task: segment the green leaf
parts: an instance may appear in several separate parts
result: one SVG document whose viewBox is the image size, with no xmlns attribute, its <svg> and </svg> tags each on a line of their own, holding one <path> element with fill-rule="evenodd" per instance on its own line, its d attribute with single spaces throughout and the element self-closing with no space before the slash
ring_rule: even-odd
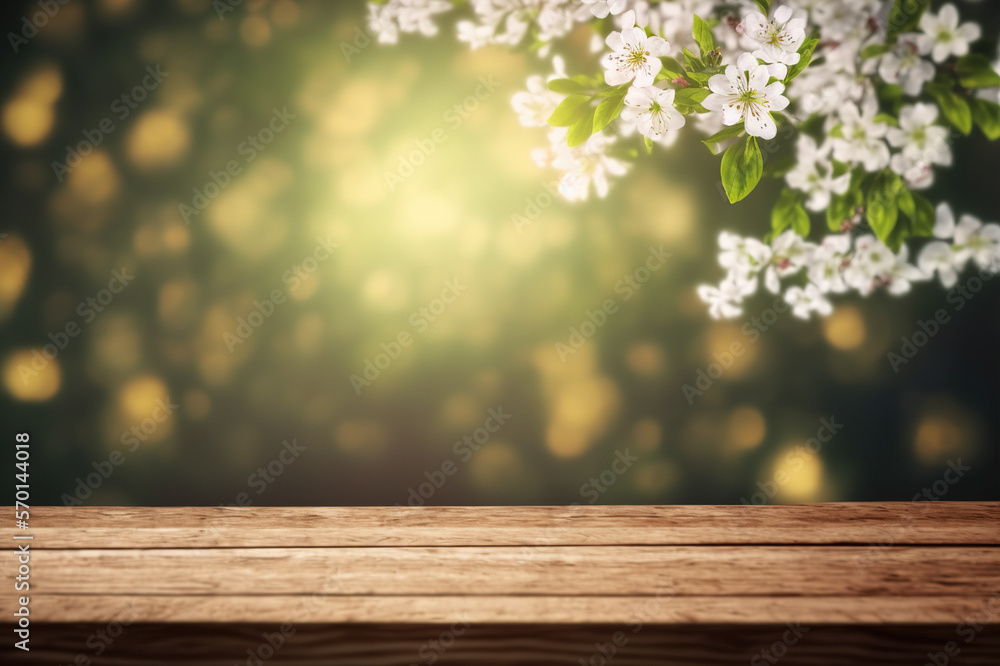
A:
<svg viewBox="0 0 1000 666">
<path fill-rule="evenodd" d="M 734 125 L 726 127 L 724 129 L 702 141 L 705 145 L 710 147 L 724 141 L 740 135 L 745 129 L 743 121 Z"/>
<path fill-rule="evenodd" d="M 847 191 L 842 195 L 834 195 L 826 212 L 828 228 L 834 232 L 840 232 L 844 222 L 854 217 L 863 202 L 861 184 L 865 173 L 863 169 L 857 169 L 852 174 L 851 183 Z"/>
<path fill-rule="evenodd" d="M 689 72 L 684 75 L 684 77 L 691 85 L 696 86 L 703 87 L 707 86 L 710 79 L 710 75 L 705 73 Z"/>
<path fill-rule="evenodd" d="M 772 211 L 771 224 L 774 235 L 778 235 L 788 228 L 792 228 L 797 234 L 803 237 L 807 236 L 810 230 L 810 218 L 802 204 L 801 195 L 797 192 L 789 188 L 785 188 L 779 197 Z"/>
<path fill-rule="evenodd" d="M 653 150 L 654 144 L 653 140 L 648 137 L 644 137 L 644 145 L 648 154 L 652 154 Z"/>
<path fill-rule="evenodd" d="M 943 85 L 937 84 L 929 84 L 927 89 L 936 99 L 944 115 L 952 125 L 965 135 L 971 134 L 972 129 L 972 113 L 968 102 Z"/>
<path fill-rule="evenodd" d="M 786 84 L 790 82 L 798 76 L 810 63 L 814 53 L 819 43 L 819 37 L 811 37 L 805 41 L 799 49 L 800 59 L 798 63 L 789 67 L 788 72 L 784 80 Z"/>
<path fill-rule="evenodd" d="M 711 92 L 706 88 L 689 87 L 691 88 L 680 88 L 675 91 L 674 106 L 682 113 L 706 113 L 707 109 L 702 106 L 700 102 L 707 98 Z"/>
<path fill-rule="evenodd" d="M 956 69 L 961 85 L 966 88 L 986 88 L 1000 86 L 1000 75 L 993 68 L 992 64 L 986 57 L 976 54 L 970 54 L 957 59 Z"/>
<path fill-rule="evenodd" d="M 857 209 L 856 200 L 860 198 L 860 193 L 850 191 L 842 195 L 836 195 L 832 197 L 831 202 L 826 211 L 827 223 L 829 230 L 833 232 L 841 232 L 843 223 L 853 217 Z"/>
<path fill-rule="evenodd" d="M 915 200 L 911 191 L 904 185 L 898 192 L 898 202 L 899 210 L 912 220 L 915 216 Z"/>
<path fill-rule="evenodd" d="M 596 109 L 591 108 L 585 114 L 570 127 L 567 136 L 567 146 L 574 147 L 583 144 L 594 132 L 594 121 Z"/>
<path fill-rule="evenodd" d="M 700 53 L 702 60 L 706 60 L 711 52 L 715 50 L 715 43 L 713 34 L 708 23 L 698 16 L 694 14 L 693 25 L 693 33 L 695 40 L 699 47 Z"/>
<path fill-rule="evenodd" d="M 923 237 L 929 237 L 933 236 L 933 231 L 936 221 L 936 213 L 933 204 L 927 199 L 921 195 L 916 193 L 911 193 L 912 199 L 914 203 L 914 215 L 911 216 L 911 231 L 914 236 Z"/>
<path fill-rule="evenodd" d="M 609 86 L 602 83 L 600 88 L 596 94 L 596 98 L 603 98 L 626 94 L 631 84 L 624 84 L 617 86 Z"/>
<path fill-rule="evenodd" d="M 660 59 L 664 69 L 668 74 L 671 80 L 682 76 L 685 70 L 683 66 L 675 59 L 671 57 L 661 57 Z"/>
<path fill-rule="evenodd" d="M 704 101 L 712 92 L 706 88 L 695 88 L 682 88 L 675 91 L 675 102 L 679 101 L 685 104 L 695 104 Z"/>
<path fill-rule="evenodd" d="M 902 33 L 914 30 L 918 25 L 921 17 L 930 5 L 930 0 L 896 0 L 890 12 L 887 25 L 887 38 L 891 39 Z"/>
<path fill-rule="evenodd" d="M 1000 105 L 978 98 L 974 98 L 970 101 L 973 118 L 975 123 L 987 138 L 992 141 L 1000 138 Z"/>
<path fill-rule="evenodd" d="M 877 175 L 868 194 L 866 206 L 866 215 L 870 226 L 880 240 L 887 242 L 898 221 L 900 191 L 905 188 L 899 176 L 892 171 L 884 170 Z"/>
<path fill-rule="evenodd" d="M 767 17 L 769 13 L 769 0 L 755 0 L 756 4 L 758 5 L 765 17 Z"/>
<path fill-rule="evenodd" d="M 547 85 L 549 90 L 563 94 L 571 94 L 585 92 L 586 88 L 579 82 L 566 78 L 550 80 Z"/>
<path fill-rule="evenodd" d="M 874 121 L 879 123 L 883 123 L 888 125 L 892 127 L 899 127 L 899 123 L 897 118 L 891 114 L 883 113 L 879 113 L 874 117 Z"/>
<path fill-rule="evenodd" d="M 695 72 L 702 72 L 705 68 L 704 63 L 688 49 L 684 47 L 683 54 L 688 68 Z"/>
<path fill-rule="evenodd" d="M 888 248 L 894 252 L 898 252 L 902 246 L 905 239 L 911 235 L 910 230 L 910 221 L 905 218 L 899 220 L 887 239 L 884 241 Z"/>
<path fill-rule="evenodd" d="M 872 44 L 861 50 L 861 57 L 864 59 L 868 59 L 882 55 L 892 50 L 893 46 L 892 44 Z"/>
<path fill-rule="evenodd" d="M 616 118 L 618 118 L 623 108 L 625 99 L 625 92 L 618 95 L 604 99 L 597 107 L 594 118 L 593 132 L 597 133 L 601 131 Z"/>
<path fill-rule="evenodd" d="M 759 182 L 763 172 L 763 158 L 755 137 L 747 136 L 744 141 L 738 142 L 729 147 L 723 156 L 721 166 L 721 175 L 723 185 L 730 203 L 735 203 L 743 199 L 752 192 Z"/>
<path fill-rule="evenodd" d="M 572 95 L 565 98 L 556 108 L 548 120 L 549 125 L 557 127 L 568 127 L 573 125 L 586 115 L 589 109 L 592 98 L 588 95 Z"/>
</svg>

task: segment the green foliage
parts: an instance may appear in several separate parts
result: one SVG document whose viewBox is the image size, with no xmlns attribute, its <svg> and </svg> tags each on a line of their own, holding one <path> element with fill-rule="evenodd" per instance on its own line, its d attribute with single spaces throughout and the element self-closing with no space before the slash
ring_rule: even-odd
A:
<svg viewBox="0 0 1000 666">
<path fill-rule="evenodd" d="M 763 158 L 755 137 L 747 136 L 744 140 L 733 144 L 724 154 L 721 165 L 721 175 L 724 188 L 730 203 L 735 203 L 743 199 L 750 194 L 759 182 L 763 172 Z"/>
<path fill-rule="evenodd" d="M 899 210 L 904 216 L 899 218 L 894 228 L 885 241 L 887 246 L 897 253 L 906 239 L 915 236 L 927 237 L 933 235 L 933 229 L 935 221 L 935 212 L 932 204 L 923 197 L 903 187 L 899 192 Z"/>
<path fill-rule="evenodd" d="M 755 0 L 756 3 L 761 10 L 765 17 L 769 15 L 769 0 Z"/>
<path fill-rule="evenodd" d="M 884 113 L 878 113 L 874 118 L 875 122 L 883 123 L 893 127 L 899 127 L 899 123 L 898 119 L 894 116 L 890 114 Z"/>
<path fill-rule="evenodd" d="M 547 85 L 549 90 L 563 94 L 574 94 L 586 92 L 586 87 L 580 82 L 567 78 L 557 79 L 549 81 Z"/>
<path fill-rule="evenodd" d="M 976 54 L 970 54 L 957 59 L 956 69 L 961 85 L 966 88 L 986 88 L 1000 86 L 1000 76 L 993 68 L 991 63 L 986 57 Z"/>
<path fill-rule="evenodd" d="M 945 85 L 937 83 L 933 83 L 926 86 L 927 91 L 937 100 L 943 114 L 952 125 L 965 135 L 971 134 L 972 129 L 972 114 L 969 104 L 966 99 L 958 95 Z"/>
<path fill-rule="evenodd" d="M 893 46 L 892 44 L 872 44 L 861 50 L 861 57 L 864 59 L 868 59 L 882 55 L 892 50 Z"/>
<path fill-rule="evenodd" d="M 726 127 L 724 129 L 702 141 L 705 145 L 710 147 L 714 145 L 729 139 L 734 138 L 742 134 L 745 128 L 743 121 L 734 125 Z"/>
<path fill-rule="evenodd" d="M 555 109 L 548 120 L 549 124 L 555 127 L 568 127 L 573 125 L 588 112 L 592 97 L 588 95 L 570 95 L 563 100 Z"/>
<path fill-rule="evenodd" d="M 800 56 L 799 62 L 789 67 L 785 80 L 786 84 L 795 79 L 811 63 L 813 55 L 819 43 L 819 37 L 813 36 L 804 41 L 798 52 Z"/>
<path fill-rule="evenodd" d="M 861 186 L 864 175 L 863 170 L 858 169 L 853 172 L 850 186 L 844 195 L 834 195 L 826 211 L 827 223 L 829 229 L 834 232 L 840 232 L 843 223 L 853 217 L 861 206 L 864 200 Z"/>
<path fill-rule="evenodd" d="M 710 27 L 707 22 L 695 14 L 693 24 L 693 33 L 695 40 L 699 47 L 701 58 L 703 61 L 707 61 L 710 55 L 716 48 L 713 34 Z"/>
<path fill-rule="evenodd" d="M 680 64 L 677 60 L 671 57 L 661 57 L 660 59 L 663 66 L 666 78 L 671 80 L 682 77 L 685 71 L 684 66 Z"/>
<path fill-rule="evenodd" d="M 794 190 L 786 187 L 779 197 L 772 211 L 771 218 L 772 234 L 777 235 L 791 227 L 798 235 L 804 237 L 808 236 L 810 229 L 810 218 L 802 203 L 800 194 Z"/>
<path fill-rule="evenodd" d="M 890 170 L 886 169 L 876 175 L 867 196 L 866 207 L 866 216 L 869 224 L 877 237 L 887 244 L 899 218 L 901 200 L 908 197 L 909 193 L 898 174 Z"/>
<path fill-rule="evenodd" d="M 567 145 L 573 147 L 582 144 L 593 134 L 601 131 L 621 114 L 629 85 L 623 85 L 614 87 L 596 83 L 584 77 L 575 77 L 571 79 L 558 79 L 550 82 L 549 87 L 554 90 L 574 91 L 559 104 L 548 119 L 549 125 L 557 127 L 568 127 Z M 592 103 L 596 100 L 601 100 L 595 108 Z"/>
<path fill-rule="evenodd" d="M 688 49 L 684 47 L 683 53 L 687 67 L 694 72 L 702 72 L 705 68 L 705 64 L 692 52 Z"/>
<path fill-rule="evenodd" d="M 933 205 L 928 199 L 917 193 L 911 193 L 911 197 L 914 203 L 914 214 L 911 218 L 911 235 L 921 237 L 929 237 L 933 236 L 933 230 L 936 220 L 935 210 Z"/>
<path fill-rule="evenodd" d="M 970 100 L 972 116 L 975 123 L 990 141 L 1000 138 L 1000 105 L 982 99 L 974 98 Z"/>
<path fill-rule="evenodd" d="M 689 87 L 691 88 L 681 88 L 676 91 L 674 105 L 678 111 L 684 114 L 697 113 L 705 113 L 708 111 L 700 103 L 711 93 L 707 88 Z"/>
<path fill-rule="evenodd" d="M 890 12 L 887 27 L 887 39 L 893 40 L 900 34 L 916 29 L 923 14 L 930 6 L 930 0 L 896 0 Z"/>
<path fill-rule="evenodd" d="M 625 89 L 610 96 L 605 98 L 597 107 L 594 118 L 593 133 L 600 132 L 615 119 L 619 117 L 623 108 L 626 94 Z"/>
<path fill-rule="evenodd" d="M 584 113 L 575 123 L 570 126 L 567 136 L 567 146 L 574 147 L 583 144 L 594 132 L 594 127 L 596 110 L 588 105 Z"/>
</svg>

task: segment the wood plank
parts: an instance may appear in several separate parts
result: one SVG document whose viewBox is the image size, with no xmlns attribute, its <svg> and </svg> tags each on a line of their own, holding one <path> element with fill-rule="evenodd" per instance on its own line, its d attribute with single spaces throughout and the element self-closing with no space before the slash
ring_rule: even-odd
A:
<svg viewBox="0 0 1000 666">
<path fill-rule="evenodd" d="M 857 562 L 868 554 L 867 548 L 839 546 L 736 546 L 707 548 L 695 546 L 585 546 L 513 548 L 476 546 L 455 548 L 334 548 L 37 550 L 32 553 L 32 589 L 35 594 L 271 595 L 324 593 L 350 595 L 649 595 L 658 593 L 690 596 L 793 595 L 879 596 L 987 595 L 1000 588 L 1000 547 L 903 546 L 886 549 L 859 569 Z M 16 564 L 14 551 L 4 552 L 4 585 L 11 585 Z"/>
<path fill-rule="evenodd" d="M 248 595 L 184 597 L 175 596 L 109 595 L 76 596 L 40 594 L 31 598 L 33 622 L 172 622 L 217 623 L 287 622 L 302 623 L 433 623 L 594 624 L 609 623 L 678 624 L 723 623 L 735 625 L 767 623 L 801 622 L 810 625 L 839 624 L 958 624 L 993 609 L 1000 611 L 1000 597 L 987 598 L 974 596 L 858 597 L 692 596 L 688 597 L 622 596 L 605 597 L 587 596 L 270 596 Z M 0 613 L 9 618 L 12 607 L 9 598 L 0 601 Z M 992 622 L 1000 624 L 1000 612 L 994 612 Z"/>
<path fill-rule="evenodd" d="M 563 625 L 474 625 L 459 635 L 446 625 L 299 625 L 284 628 L 287 634 L 280 642 L 281 625 L 259 623 L 246 625 L 137 624 L 130 626 L 98 657 L 93 637 L 108 627 L 91 624 L 50 625 L 36 631 L 30 654 L 14 650 L 7 641 L 0 646 L 0 663 L 42 665 L 84 663 L 96 666 L 172 666 L 181 663 L 215 666 L 264 663 L 268 666 L 384 666 L 419 663 L 439 666 L 543 664 L 561 666 L 600 665 L 602 654 L 614 649 L 614 656 L 605 662 L 613 666 L 744 666 L 749 663 L 769 664 L 762 651 L 790 666 L 918 666 L 928 661 L 928 653 L 940 653 L 948 641 L 959 641 L 961 654 L 949 662 L 961 666 L 995 666 L 1000 649 L 1000 627 L 987 627 L 968 644 L 956 636 L 954 625 L 899 625 L 871 627 L 829 625 L 799 628 L 803 635 L 791 645 L 782 644 L 789 627 L 778 625 L 721 626 L 717 625 L 642 626 L 638 631 L 618 625 L 567 626 Z M 266 635 L 280 647 L 269 653 Z M 9 634 L 9 625 L 0 625 L 0 632 Z M 616 636 L 621 644 L 607 647 Z"/>
<path fill-rule="evenodd" d="M 269 547 L 277 543 L 292 547 L 575 545 L 794 544 L 1000 544 L 1000 503 L 904 502 L 867 504 L 845 503 L 804 505 L 746 506 L 404 507 L 254 508 L 201 507 L 185 508 L 35 507 L 31 512 L 35 547 L 60 549 L 214 547 Z M 9 541 L 17 530 L 6 524 L 0 530 Z"/>
</svg>

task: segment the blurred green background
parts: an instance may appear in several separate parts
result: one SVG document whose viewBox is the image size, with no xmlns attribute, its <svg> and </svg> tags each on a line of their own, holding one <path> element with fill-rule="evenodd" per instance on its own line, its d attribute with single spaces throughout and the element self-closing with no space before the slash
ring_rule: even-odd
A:
<svg viewBox="0 0 1000 666">
<path fill-rule="evenodd" d="M 912 499 L 959 459 L 970 469 L 939 498 L 1000 500 L 1000 282 L 990 283 L 958 312 L 938 285 L 922 284 L 908 297 L 841 298 L 832 317 L 804 323 L 783 313 L 754 341 L 740 329 L 768 309 L 773 296 L 750 300 L 746 319 L 713 323 L 693 292 L 696 284 L 720 280 L 715 241 L 720 229 L 761 234 L 780 184 L 771 181 L 738 207 L 725 203 L 715 187 L 718 165 L 692 130 L 671 150 L 642 158 L 606 199 L 575 205 L 549 201 L 545 185 L 558 175 L 536 168 L 530 151 L 547 144 L 543 131 L 520 128 L 509 98 L 547 64 L 532 55 L 491 48 L 470 53 L 447 26 L 436 40 L 410 36 L 397 46 L 366 45 L 363 2 L 245 1 L 221 18 L 209 0 L 70 0 L 27 42 L 7 49 L 0 83 L 3 221 L 0 225 L 0 370 L 5 469 L 12 470 L 14 433 L 30 432 L 32 504 L 259 505 L 668 503 L 737 503 L 766 488 L 769 502 Z M 959 211 L 996 221 L 999 150 L 977 137 L 955 143 L 957 167 L 941 174 L 929 198 L 951 200 Z M 885 356 L 943 307 L 951 321 L 896 374 Z M 746 350 L 692 406 L 681 391 L 736 340 Z M 617 309 L 572 355 L 556 351 L 609 298 Z M 651 245 L 673 255 L 631 296 L 618 282 L 645 264 Z M 21 32 L 40 5 L 16 1 L 4 5 L 4 34 Z M 53 164 L 90 136 L 101 142 L 59 179 Z M 814 455 L 802 448 L 830 416 L 844 427 Z M 386 178 L 422 144 L 435 146 L 401 182 Z M 369 386 L 351 382 L 368 361 L 384 366 Z M 250 314 L 277 290 L 279 302 L 268 317 Z M 498 88 L 472 101 L 481 77 L 492 77 Z M 998 34 L 996 12 L 983 7 L 986 34 Z M 287 113 L 281 132 L 266 133 L 276 110 Z M 113 281 L 113 271 L 136 277 L 122 289 Z M 497 408 L 509 416 L 500 426 L 488 417 Z M 586 53 L 587 34 L 568 46 Z M 167 73 L 156 84 L 146 67 Z"/>
</svg>

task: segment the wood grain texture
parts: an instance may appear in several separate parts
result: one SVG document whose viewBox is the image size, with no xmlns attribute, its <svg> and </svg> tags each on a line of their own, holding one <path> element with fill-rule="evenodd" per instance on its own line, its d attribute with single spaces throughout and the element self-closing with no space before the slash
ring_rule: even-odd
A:
<svg viewBox="0 0 1000 666">
<path fill-rule="evenodd" d="M 959 642 L 961 652 L 948 662 L 957 666 L 996 666 L 1000 648 L 1000 627 L 986 628 L 967 643 L 957 636 L 953 625 L 867 627 L 834 625 L 806 627 L 801 639 L 785 648 L 774 648 L 788 629 L 785 625 L 646 625 L 637 629 L 620 625 L 473 625 L 461 634 L 449 634 L 451 626 L 427 625 L 296 625 L 286 630 L 277 650 L 268 653 L 266 636 L 283 636 L 279 624 L 242 624 L 238 625 L 132 624 L 98 656 L 93 637 L 108 628 L 91 624 L 48 625 L 37 631 L 30 654 L 14 650 L 7 641 L 0 645 L 0 664 L 44 665 L 84 663 L 94 666 L 173 666 L 180 664 L 227 666 L 264 663 L 268 666 L 391 666 L 411 664 L 442 666 L 544 664 L 548 666 L 579 666 L 585 664 L 616 666 L 729 666 L 771 663 L 761 653 L 771 649 L 771 659 L 784 666 L 919 666 L 928 662 L 928 653 L 939 654 L 950 640 Z M 602 660 L 616 634 L 619 642 L 611 659 Z M 253 661 L 253 655 L 269 656 L 268 660 Z M 0 632 L 9 633 L 9 625 L 0 625 Z"/>
<path fill-rule="evenodd" d="M 266 508 L 197 507 L 193 508 L 41 507 L 32 508 L 32 531 L 38 546 L 57 549 L 215 547 L 321 547 L 514 545 L 857 544 L 887 543 L 895 545 L 947 544 L 1000 544 L 1000 503 L 903 502 L 899 503 L 845 503 L 805 505 L 725 506 L 427 507 Z M 17 531 L 9 524 L 0 530 L 8 540 Z"/>
<path fill-rule="evenodd" d="M 802 622 L 812 626 L 831 624 L 948 624 L 952 626 L 990 611 L 990 599 L 973 596 L 882 597 L 796 597 L 750 596 L 737 597 L 573 596 L 255 596 L 244 595 L 191 597 L 130 595 L 39 595 L 32 600 L 32 613 L 46 622 L 133 622 L 248 623 L 252 622 L 335 623 L 392 623 L 549 624 L 553 623 L 592 624 L 612 623 L 677 624 L 724 623 L 734 625 L 766 623 Z M 993 623 L 1000 623 L 1000 595 L 993 602 Z M 1 612 L 8 613 L 8 606 L 0 607 Z"/>
<path fill-rule="evenodd" d="M 546 546 L 524 549 L 500 547 L 410 548 L 319 548 L 103 550 L 38 550 L 32 555 L 33 590 L 36 594 L 257 595 L 307 595 L 315 593 L 350 595 L 496 595 L 635 596 L 659 593 L 686 596 L 895 596 L 960 595 L 985 596 L 1000 588 L 1000 547 L 903 547 L 890 548 L 860 571 L 856 563 L 866 549 L 835 546 L 734 546 L 718 547 L 678 546 Z M 13 588 L 14 552 L 8 550 L 4 584 Z"/>
<path fill-rule="evenodd" d="M 698 624 L 802 621 L 814 624 L 953 624 L 989 608 L 992 622 L 1000 621 L 1000 503 L 919 503 L 741 507 L 622 507 L 278 508 L 228 509 L 38 508 L 31 511 L 31 596 L 33 623 L 114 621 L 127 615 L 130 622 L 186 623 L 270 622 L 379 623 L 625 623 L 645 612 L 645 622 Z M 13 549 L 0 550 L 0 585 L 12 587 L 17 565 Z M 14 612 L 13 595 L 1 595 L 0 614 Z"/>
</svg>

